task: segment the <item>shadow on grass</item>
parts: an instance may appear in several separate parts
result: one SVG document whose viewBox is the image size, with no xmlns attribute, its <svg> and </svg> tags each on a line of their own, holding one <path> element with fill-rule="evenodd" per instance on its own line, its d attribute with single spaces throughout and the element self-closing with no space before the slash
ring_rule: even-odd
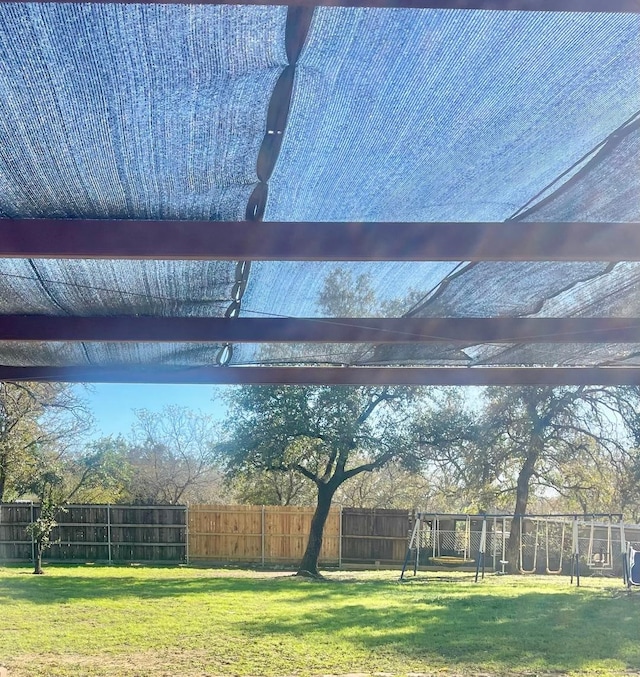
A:
<svg viewBox="0 0 640 677">
<path fill-rule="evenodd" d="M 373 656 L 393 656 L 412 665 L 418 664 L 487 667 L 496 671 L 535 670 L 580 671 L 609 660 L 618 661 L 629 670 L 640 670 L 640 595 L 620 595 L 618 590 L 568 589 L 495 588 L 448 582 L 406 586 L 387 580 L 314 582 L 286 576 L 273 578 L 157 576 L 129 575 L 125 569 L 101 572 L 98 567 L 88 575 L 61 574 L 59 568 L 53 576 L 16 575 L 0 579 L 0 596 L 36 604 L 53 604 L 72 600 L 184 598 L 193 595 L 217 596 L 238 594 L 237 606 L 243 609 L 243 594 L 259 595 L 261 612 L 258 618 L 249 610 L 237 620 L 247 637 L 268 638 L 286 645 L 287 639 L 304 637 L 312 646 L 336 642 L 366 650 Z"/>
<path fill-rule="evenodd" d="M 291 595 L 294 602 L 313 599 L 328 600 L 337 596 L 349 597 L 349 593 L 341 584 L 317 582 L 298 578 L 286 573 L 272 578 L 231 577 L 200 577 L 196 578 L 164 576 L 157 578 L 122 574 L 128 569 L 107 569 L 117 575 L 100 575 L 100 568 L 91 568 L 91 575 L 60 575 L 59 570 L 53 575 L 35 576 L 26 571 L 7 578 L 0 577 L 0 596 L 37 604 L 65 603 L 74 600 L 120 599 L 124 598 L 157 599 L 207 594 L 228 594 L 259 593 L 268 602 L 269 597 Z M 72 570 L 80 567 L 64 567 Z"/>
<path fill-rule="evenodd" d="M 328 605 L 321 614 L 311 613 L 272 622 L 264 619 L 246 624 L 250 633 L 317 637 L 336 633 L 373 653 L 393 654 L 410 662 L 420 661 L 433 664 L 485 667 L 489 666 L 499 670 L 526 670 L 531 668 L 554 671 L 580 671 L 608 661 L 619 661 L 629 670 L 640 670 L 640 598 L 597 593 L 588 595 L 575 591 L 563 593 L 528 592 L 507 598 L 489 594 L 475 594 L 465 598 L 437 594 L 436 587 L 431 601 L 426 590 L 422 600 L 413 595 L 381 611 L 356 602 L 334 609 Z"/>
</svg>

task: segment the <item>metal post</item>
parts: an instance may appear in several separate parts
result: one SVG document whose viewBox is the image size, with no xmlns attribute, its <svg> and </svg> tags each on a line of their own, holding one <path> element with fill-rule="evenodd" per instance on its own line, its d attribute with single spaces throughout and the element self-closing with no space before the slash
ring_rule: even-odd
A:
<svg viewBox="0 0 640 677">
<path fill-rule="evenodd" d="M 34 563 L 35 561 L 35 543 L 33 529 L 31 532 L 31 558 Z M 32 500 L 30 503 L 30 510 L 31 522 L 33 525 L 34 521 L 34 505 Z"/>
<path fill-rule="evenodd" d="M 110 566 L 112 563 L 112 539 L 111 524 L 110 503 L 107 506 L 107 526 L 108 548 L 108 562 Z"/>
<path fill-rule="evenodd" d="M 418 522 L 417 521 L 416 543 L 416 557 L 415 562 L 414 575 L 416 575 L 419 567 L 420 552 L 421 538 L 421 522 L 422 516 L 419 511 L 417 516 Z"/>
<path fill-rule="evenodd" d="M 575 549 L 576 569 L 576 583 L 578 588 L 580 585 L 580 565 L 579 558 L 580 554 L 579 547 L 579 527 L 576 519 L 576 545 Z"/>
<path fill-rule="evenodd" d="M 487 522 L 486 517 L 483 520 L 478 551 L 477 555 L 475 575 L 475 581 L 477 584 L 480 571 L 482 569 L 482 578 L 484 579 L 485 566 L 484 562 L 486 545 Z"/>
<path fill-rule="evenodd" d="M 501 562 L 501 573 L 505 574 L 506 560 L 506 517 L 502 517 L 502 531 Z M 511 524 L 510 527 L 511 530 Z"/>
<path fill-rule="evenodd" d="M 623 572 L 623 582 L 625 585 L 628 583 L 627 570 L 628 567 L 627 562 L 627 550 L 625 532 L 624 528 L 624 524 L 621 519 L 619 523 L 620 533 L 620 547 L 621 557 Z"/>
<path fill-rule="evenodd" d="M 467 515 L 465 526 L 465 532 L 464 555 L 464 559 L 466 560 L 470 559 L 471 555 L 471 536 L 470 517 Z"/>
<path fill-rule="evenodd" d="M 342 549 L 343 527 L 343 507 L 341 504 L 339 507 L 339 538 L 338 551 L 339 549 L 338 556 L 338 568 L 341 569 L 342 565 Z"/>
<path fill-rule="evenodd" d="M 263 504 L 261 514 L 261 564 L 263 568 L 265 565 L 265 507 Z"/>
<path fill-rule="evenodd" d="M 570 583 L 573 584 L 574 574 L 576 579 L 576 584 L 579 588 L 580 584 L 579 559 L 579 531 L 578 527 L 577 516 L 574 515 L 572 529 L 572 546 L 571 569 Z"/>
<path fill-rule="evenodd" d="M 432 522 L 432 556 L 434 560 L 436 556 L 436 545 L 439 538 L 439 521 L 437 515 L 434 515 Z"/>
<path fill-rule="evenodd" d="M 518 561 L 517 565 L 518 569 L 522 570 L 524 566 L 524 547 L 523 518 L 521 515 L 519 518 L 519 548 Z"/>
<path fill-rule="evenodd" d="M 481 536 L 482 552 L 482 572 L 481 570 L 482 580 L 485 576 L 485 557 L 486 551 L 487 529 L 487 520 L 486 515 L 483 521 L 483 531 Z"/>
<path fill-rule="evenodd" d="M 401 573 L 400 580 L 404 580 L 404 575 L 410 560 L 411 553 L 414 543 L 415 543 L 416 531 L 418 527 L 418 521 L 416 520 L 412 529 L 410 538 L 405 559 L 403 565 Z"/>
<path fill-rule="evenodd" d="M 494 573 L 496 569 L 497 545 L 497 518 L 495 515 L 493 518 L 493 532 L 492 537 L 493 543 L 492 556 Z"/>
<path fill-rule="evenodd" d="M 187 502 L 185 510 L 185 560 L 186 564 L 189 564 L 189 503 Z"/>
</svg>

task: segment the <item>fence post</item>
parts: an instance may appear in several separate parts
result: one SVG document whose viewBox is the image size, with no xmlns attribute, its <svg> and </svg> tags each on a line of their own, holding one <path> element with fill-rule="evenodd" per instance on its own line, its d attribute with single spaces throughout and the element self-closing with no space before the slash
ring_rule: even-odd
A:
<svg viewBox="0 0 640 677">
<path fill-rule="evenodd" d="M 187 501 L 185 512 L 185 558 L 186 564 L 189 564 L 189 504 Z"/>
<path fill-rule="evenodd" d="M 31 532 L 31 558 L 32 562 L 35 562 L 35 542 L 33 533 L 33 529 Z M 32 525 L 34 521 L 34 505 L 32 500 L 30 503 L 30 516 Z"/>
<path fill-rule="evenodd" d="M 261 566 L 264 567 L 265 565 L 265 507 L 266 506 L 262 505 L 261 512 Z"/>
<path fill-rule="evenodd" d="M 112 542 L 111 523 L 110 504 L 107 504 L 107 526 L 108 548 L 108 562 L 110 566 L 112 563 Z"/>
</svg>

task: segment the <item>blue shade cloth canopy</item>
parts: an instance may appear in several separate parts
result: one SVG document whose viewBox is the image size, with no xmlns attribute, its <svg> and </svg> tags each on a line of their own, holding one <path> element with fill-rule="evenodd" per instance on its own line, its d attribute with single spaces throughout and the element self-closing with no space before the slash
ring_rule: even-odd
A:
<svg viewBox="0 0 640 677">
<path fill-rule="evenodd" d="M 304 52 L 299 62 L 293 104 L 279 161 L 272 177 L 266 220 L 317 221 L 502 221 L 640 109 L 640 17 L 635 15 L 447 10 L 321 8 L 316 11 Z"/>
<path fill-rule="evenodd" d="M 267 105 L 275 83 L 286 64 L 284 37 L 286 7 L 251 7 L 159 6 L 104 4 L 0 4 L 0 133 L 4 141 L 0 150 L 0 215 L 19 217 L 55 216 L 66 217 L 232 220 L 243 218 L 247 200 L 257 182 L 256 159 L 266 123 Z"/>
<path fill-rule="evenodd" d="M 265 190 L 267 221 L 415 221 L 505 221 L 583 221 L 640 222 L 640 131 L 632 116 L 640 110 L 640 16 L 632 14 L 352 8 L 317 8 L 295 71 L 291 104 L 280 153 Z M 257 167 L 276 85 L 289 65 L 285 41 L 287 7 L 8 3 L 0 5 L 0 217 L 240 221 L 259 182 Z M 236 262 L 0 259 L 0 312 L 75 316 L 143 315 L 221 318 L 241 296 L 240 316 L 331 317 L 493 317 L 638 316 L 640 268 L 634 263 L 444 263 L 316 263 L 254 262 L 239 296 Z M 240 345 L 235 347 L 231 364 L 461 365 L 472 364 L 635 364 L 638 346 L 424 345 Z M 0 365 L 213 365 L 222 346 L 207 344 L 0 343 Z"/>
<path fill-rule="evenodd" d="M 197 364 L 215 364 L 220 346 L 213 343 L 202 344 L 184 343 L 131 343 L 56 342 L 26 343 L 7 341 L 0 341 L 0 362 L 6 366 L 79 366 L 84 367 L 117 365 L 121 366 L 158 365 L 177 367 L 188 367 Z"/>
</svg>

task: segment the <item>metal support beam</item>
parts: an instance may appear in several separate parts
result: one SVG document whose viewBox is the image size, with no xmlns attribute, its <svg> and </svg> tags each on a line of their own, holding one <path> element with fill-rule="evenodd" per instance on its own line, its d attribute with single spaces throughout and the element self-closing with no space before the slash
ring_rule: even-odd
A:
<svg viewBox="0 0 640 677">
<path fill-rule="evenodd" d="M 615 367 L 597 368 L 575 367 L 560 368 L 464 367 L 227 367 L 201 367 L 187 368 L 122 366 L 118 368 L 82 367 L 0 367 L 0 381 L 42 381 L 73 382 L 213 384 L 300 385 L 410 385 L 414 386 L 453 385 L 479 386 L 486 385 L 536 385 L 557 386 L 598 385 L 605 386 L 640 384 L 640 367 Z"/>
<path fill-rule="evenodd" d="M 327 6 L 360 7 L 386 7 L 466 9 L 533 11 L 613 12 L 640 12 L 640 6 L 637 0 L 106 0 L 112 3 L 179 4 L 232 5 L 238 4 L 247 5 L 280 5 L 304 7 Z M 78 0 L 26 0 L 30 2 L 74 2 Z M 84 0 L 85 4 L 104 3 L 105 0 Z M 24 0 L 4 0 L 11 2 L 21 2 Z"/>
<path fill-rule="evenodd" d="M 440 342 L 469 344 L 490 343 L 640 343 L 640 318 L 330 318 L 227 318 L 119 316 L 82 317 L 25 315 L 0 315 L 0 341 L 186 342 L 209 343 L 239 342 L 318 343 L 399 343 L 403 344 Z"/>
<path fill-rule="evenodd" d="M 57 258 L 158 259 L 396 261 L 640 261 L 640 223 L 433 222 L 429 223 L 400 223 L 222 222 L 32 219 L 0 219 L 0 257 Z"/>
</svg>

